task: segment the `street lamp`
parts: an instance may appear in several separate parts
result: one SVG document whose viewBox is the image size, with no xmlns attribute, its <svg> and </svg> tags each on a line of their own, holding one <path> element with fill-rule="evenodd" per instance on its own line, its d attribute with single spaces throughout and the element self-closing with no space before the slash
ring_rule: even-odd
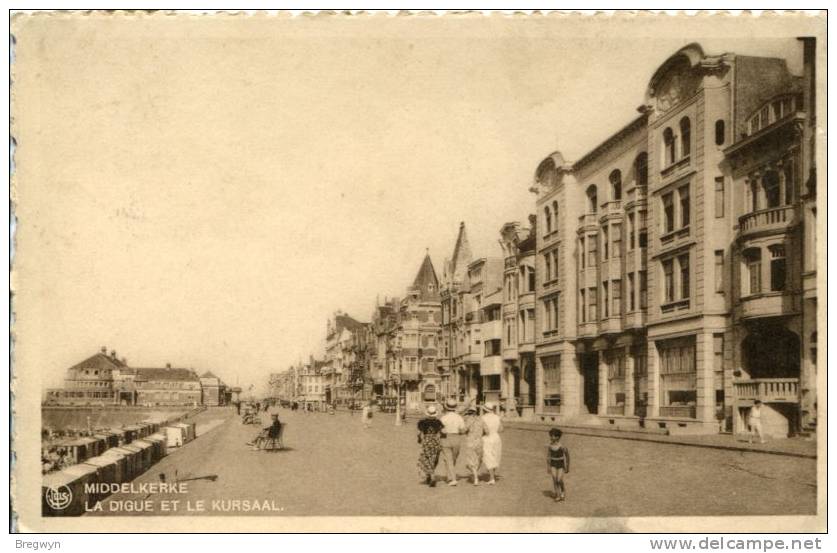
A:
<svg viewBox="0 0 837 553">
<path fill-rule="evenodd" d="M 400 379 L 400 375 L 395 374 L 391 378 L 392 382 L 396 387 L 396 408 L 395 412 L 396 416 L 395 422 L 395 426 L 402 426 L 401 413 L 401 403 L 400 386 L 401 382 Z"/>
</svg>

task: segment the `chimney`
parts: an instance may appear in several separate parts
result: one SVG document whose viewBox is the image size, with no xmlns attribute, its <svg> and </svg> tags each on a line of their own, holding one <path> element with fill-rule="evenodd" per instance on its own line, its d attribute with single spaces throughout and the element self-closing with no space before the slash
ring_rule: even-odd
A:
<svg viewBox="0 0 837 553">
<path fill-rule="evenodd" d="M 102 346 L 100 350 L 102 354 L 107 354 L 107 348 L 106 346 Z"/>
<path fill-rule="evenodd" d="M 166 369 L 171 369 L 171 365 L 170 363 L 166 363 Z"/>
<path fill-rule="evenodd" d="M 126 357 L 122 357 L 121 360 L 122 364 L 127 365 L 127 359 Z"/>
<path fill-rule="evenodd" d="M 116 353 L 118 353 L 114 350 L 111 350 L 110 354 L 111 358 L 116 358 Z"/>
</svg>

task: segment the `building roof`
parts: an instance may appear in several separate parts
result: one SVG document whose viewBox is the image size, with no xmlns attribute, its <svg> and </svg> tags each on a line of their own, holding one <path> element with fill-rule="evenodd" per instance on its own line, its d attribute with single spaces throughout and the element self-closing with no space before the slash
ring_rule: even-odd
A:
<svg viewBox="0 0 837 553">
<path fill-rule="evenodd" d="M 451 259 L 446 262 L 446 272 L 445 277 L 446 281 L 461 281 L 464 277 L 468 265 L 471 261 L 473 256 L 469 243 L 464 222 L 460 222 L 460 226 L 453 253 Z"/>
<path fill-rule="evenodd" d="M 429 254 L 427 253 L 421 265 L 411 288 L 418 290 L 420 299 L 423 300 L 439 300 L 439 282 Z"/>
<path fill-rule="evenodd" d="M 90 368 L 102 370 L 108 370 L 121 369 L 127 366 L 122 361 L 115 357 L 115 355 L 109 356 L 104 353 L 98 353 L 71 367 L 71 370 L 75 369 Z"/>
<path fill-rule="evenodd" d="M 198 381 L 199 377 L 193 370 L 182 368 L 134 368 L 128 369 L 136 375 L 136 380 L 157 381 L 163 380 L 166 381 Z"/>
<path fill-rule="evenodd" d="M 201 378 L 214 378 L 218 379 L 219 378 L 210 371 L 207 371 L 201 375 Z"/>
</svg>

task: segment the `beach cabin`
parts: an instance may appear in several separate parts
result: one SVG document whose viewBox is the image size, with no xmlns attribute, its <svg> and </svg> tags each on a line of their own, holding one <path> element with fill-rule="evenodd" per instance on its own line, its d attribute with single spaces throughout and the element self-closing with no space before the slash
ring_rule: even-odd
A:
<svg viewBox="0 0 837 553">
<path fill-rule="evenodd" d="M 139 448 L 141 452 L 144 471 L 149 469 L 156 461 L 155 454 L 155 445 L 153 442 L 142 439 L 133 441 L 130 445 Z"/>
<path fill-rule="evenodd" d="M 140 428 L 137 424 L 123 427 L 124 437 L 124 444 L 129 444 L 135 440 L 140 438 Z"/>
<path fill-rule="evenodd" d="M 82 465 L 89 465 L 97 468 L 98 473 L 97 477 L 99 482 L 104 482 L 110 484 L 117 483 L 121 483 L 121 468 L 116 458 L 112 456 L 101 456 L 91 458 L 85 461 Z"/>
<path fill-rule="evenodd" d="M 130 472 L 129 460 L 125 453 L 122 453 L 113 449 L 109 449 L 99 457 L 94 459 L 108 460 L 113 462 L 116 468 L 116 479 L 112 482 L 119 483 L 130 481 L 132 476 Z"/>
<path fill-rule="evenodd" d="M 71 464 L 77 464 L 82 462 L 91 457 L 98 455 L 97 444 L 96 440 L 89 438 L 78 438 L 62 442 L 58 445 L 67 451 L 67 457 L 71 460 Z"/>
<path fill-rule="evenodd" d="M 163 429 L 165 433 L 168 447 L 180 447 L 187 442 L 186 429 L 176 424 L 174 425 L 168 426 Z"/>
<path fill-rule="evenodd" d="M 94 434 L 93 438 L 98 439 L 104 440 L 106 445 L 105 449 L 119 446 L 120 442 L 119 436 L 117 433 L 109 431 Z"/>
<path fill-rule="evenodd" d="M 117 448 L 113 448 L 107 452 L 107 455 L 114 453 L 118 453 L 125 456 L 127 463 L 126 478 L 122 481 L 128 481 L 132 480 L 144 472 L 147 467 L 143 467 L 141 450 L 135 446 L 130 444 L 126 444 Z"/>
<path fill-rule="evenodd" d="M 173 425 L 173 426 L 183 428 L 184 430 L 184 444 L 196 438 L 196 426 L 194 422 L 181 422 Z"/>
<path fill-rule="evenodd" d="M 167 455 L 167 441 L 166 436 L 158 432 L 147 437 L 146 440 L 155 443 L 156 447 L 156 454 L 158 460 Z"/>
<path fill-rule="evenodd" d="M 85 506 L 91 500 L 85 489 L 85 484 L 96 482 L 97 468 L 80 464 L 81 471 L 71 471 L 65 470 L 49 473 L 42 477 L 42 516 L 79 516 L 83 514 Z"/>
</svg>

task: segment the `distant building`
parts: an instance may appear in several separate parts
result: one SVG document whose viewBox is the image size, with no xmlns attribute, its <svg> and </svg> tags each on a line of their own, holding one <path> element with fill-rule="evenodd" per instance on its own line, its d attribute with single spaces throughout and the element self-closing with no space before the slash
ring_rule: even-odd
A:
<svg viewBox="0 0 837 553">
<path fill-rule="evenodd" d="M 200 381 L 202 393 L 202 401 L 205 406 L 218 406 L 226 404 L 225 391 L 226 385 L 215 375 L 212 372 L 208 371 L 200 376 Z"/>
<path fill-rule="evenodd" d="M 48 405 L 151 406 L 190 406 L 203 404 L 203 392 L 200 378 L 193 369 L 173 368 L 169 365 L 164 368 L 134 368 L 128 366 L 125 359 L 119 359 L 113 350 L 108 356 L 106 347 L 101 352 L 69 368 L 62 388 L 47 389 L 43 403 Z M 219 379 L 214 388 L 215 399 L 213 405 L 217 405 L 221 396 L 221 384 Z"/>
</svg>

